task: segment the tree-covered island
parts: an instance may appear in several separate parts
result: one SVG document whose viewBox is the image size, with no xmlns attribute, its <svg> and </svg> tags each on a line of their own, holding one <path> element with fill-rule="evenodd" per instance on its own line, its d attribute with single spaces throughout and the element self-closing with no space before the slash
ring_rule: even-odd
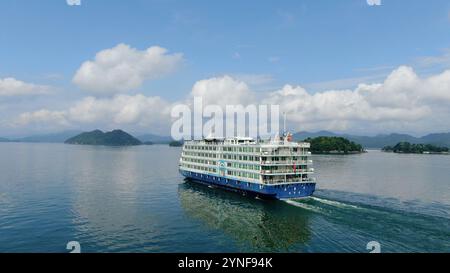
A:
<svg viewBox="0 0 450 273">
<path fill-rule="evenodd" d="M 131 135 L 121 130 L 114 130 L 110 132 L 103 132 L 100 130 L 95 130 L 90 132 L 85 132 L 73 137 L 66 140 L 65 143 L 68 144 L 93 145 L 116 146 L 127 146 L 140 145 L 143 143 Z"/>
<path fill-rule="evenodd" d="M 435 146 L 431 144 L 412 144 L 408 142 L 399 142 L 399 143 L 392 147 L 393 146 L 385 146 L 382 150 L 386 152 L 403 153 L 425 154 L 448 154 L 450 148 L 444 147 Z"/>
<path fill-rule="evenodd" d="M 350 154 L 363 153 L 364 149 L 361 145 L 342 137 L 327 137 L 322 136 L 314 138 L 308 138 L 303 141 L 308 142 L 311 144 L 310 150 L 312 154 Z"/>
<path fill-rule="evenodd" d="M 170 147 L 179 147 L 183 146 L 183 142 L 181 141 L 171 141 L 169 144 Z"/>
</svg>

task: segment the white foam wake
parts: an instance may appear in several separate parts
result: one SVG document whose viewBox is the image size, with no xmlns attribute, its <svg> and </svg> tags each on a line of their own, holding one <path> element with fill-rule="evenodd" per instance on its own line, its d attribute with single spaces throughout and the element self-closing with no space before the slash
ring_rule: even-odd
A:
<svg viewBox="0 0 450 273">
<path fill-rule="evenodd" d="M 359 209 L 359 207 L 357 206 L 336 201 L 324 199 L 316 197 L 311 197 L 311 199 L 313 199 L 315 201 L 332 206 L 343 208 L 350 208 Z"/>
<path fill-rule="evenodd" d="M 316 207 L 303 203 L 293 200 L 286 199 L 288 200 L 283 200 L 287 203 L 294 206 L 299 207 L 306 210 L 313 211 L 319 213 L 323 213 L 323 212 L 320 208 Z"/>
</svg>

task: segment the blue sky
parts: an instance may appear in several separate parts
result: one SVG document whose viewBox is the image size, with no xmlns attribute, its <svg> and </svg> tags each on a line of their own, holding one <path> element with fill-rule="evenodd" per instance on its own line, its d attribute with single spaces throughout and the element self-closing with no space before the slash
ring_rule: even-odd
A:
<svg viewBox="0 0 450 273">
<path fill-rule="evenodd" d="M 248 84 L 252 92 L 266 92 L 282 88 L 286 84 L 299 85 L 308 89 L 311 94 L 332 89 L 355 88 L 358 83 L 370 84 L 383 81 L 393 70 L 403 65 L 412 67 L 417 74 L 424 77 L 444 72 L 449 67 L 446 55 L 450 46 L 450 2 L 445 0 L 422 1 L 416 0 L 382 0 L 381 6 L 369 6 L 365 0 L 329 1 L 325 0 L 296 1 L 187 1 L 157 0 L 153 1 L 135 0 L 82 0 L 81 6 L 69 6 L 65 0 L 44 0 L 36 1 L 14 0 L 3 0 L 0 9 L 0 79 L 10 77 L 28 83 L 50 86 L 56 90 L 52 96 L 41 97 L 0 99 L 0 110 L 5 118 L 4 125 L 22 112 L 30 112 L 45 108 L 54 111 L 67 107 L 90 94 L 72 82 L 72 78 L 83 62 L 94 59 L 96 53 L 122 43 L 138 50 L 144 50 L 152 46 L 159 46 L 168 50 L 168 54 L 183 53 L 183 61 L 175 71 L 157 79 L 145 80 L 136 91 L 147 96 L 158 96 L 170 102 L 186 99 L 196 81 L 224 75 L 229 75 Z M 26 133 L 36 130 L 56 130 L 42 126 L 33 129 L 29 126 L 11 128 L 5 125 L 0 130 L 0 135 L 5 135 L 10 131 Z M 426 130 L 414 129 L 404 131 L 419 132 Z M 351 127 L 342 130 L 359 131 Z M 378 127 L 373 127 L 372 132 L 380 131 Z"/>
</svg>

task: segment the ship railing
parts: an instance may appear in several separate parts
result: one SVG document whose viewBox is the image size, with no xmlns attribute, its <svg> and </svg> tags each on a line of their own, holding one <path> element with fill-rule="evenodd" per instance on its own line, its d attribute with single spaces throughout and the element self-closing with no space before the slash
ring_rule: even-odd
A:
<svg viewBox="0 0 450 273">
<path fill-rule="evenodd" d="M 266 156 L 303 156 L 310 155 L 310 153 L 308 152 L 304 152 L 300 151 L 296 152 L 281 152 L 267 151 L 263 151 L 262 150 L 261 155 Z"/>
<path fill-rule="evenodd" d="M 291 168 L 287 169 L 279 170 L 261 170 L 260 173 L 263 174 L 273 174 L 277 175 L 294 174 L 310 173 L 314 172 L 314 170 L 313 168 L 305 169 L 298 169 L 294 170 Z"/>
<path fill-rule="evenodd" d="M 199 141 L 195 141 L 189 140 L 191 141 L 185 141 L 184 143 L 187 145 L 200 145 L 217 146 L 223 146 L 223 142 L 211 142 Z"/>
<path fill-rule="evenodd" d="M 306 156 L 310 155 L 310 152 L 303 151 L 293 152 L 286 152 L 260 151 L 235 151 L 215 150 L 195 150 L 187 149 L 183 151 L 192 152 L 211 153 L 218 154 L 216 153 L 231 154 L 241 155 L 262 156 L 286 156 L 290 157 L 295 156 Z"/>
<path fill-rule="evenodd" d="M 252 152 L 248 152 L 230 151 L 221 151 L 222 153 L 227 154 L 245 155 L 260 156 L 286 156 L 290 157 L 295 156 L 306 156 L 311 155 L 306 152 L 298 152 L 286 153 L 262 152 L 256 151 Z"/>
<path fill-rule="evenodd" d="M 313 163 L 312 160 L 299 160 L 293 161 L 289 160 L 287 161 L 261 161 L 261 165 L 289 165 L 287 164 L 295 165 L 293 164 L 298 165 L 311 164 Z"/>
<path fill-rule="evenodd" d="M 291 141 L 279 140 L 275 140 L 261 139 L 257 142 L 260 144 L 271 145 L 293 145 L 293 146 L 297 145 L 301 147 L 310 147 L 310 143 L 309 142 L 297 141 Z"/>
<path fill-rule="evenodd" d="M 219 146 L 228 145 L 249 145 L 247 144 L 256 145 L 266 145 L 270 146 L 273 145 L 287 147 L 289 147 L 310 148 L 310 143 L 304 142 L 289 142 L 282 140 L 278 141 L 272 140 L 257 140 L 259 141 L 251 140 L 247 140 L 246 142 L 242 143 L 231 143 L 229 140 L 225 139 L 215 139 L 217 140 L 212 140 L 208 141 L 204 140 L 185 140 L 184 143 L 190 145 L 215 145 Z"/>
<path fill-rule="evenodd" d="M 309 165 L 313 164 L 313 160 L 300 160 L 290 161 L 292 160 L 284 161 L 274 161 L 266 160 L 262 161 L 258 160 L 247 160 L 231 159 L 227 159 L 216 156 L 212 157 L 208 157 L 196 155 L 191 155 L 185 154 L 183 151 L 182 156 L 182 157 L 199 159 L 212 160 L 225 160 L 239 163 L 252 164 L 259 164 L 267 166 L 280 165 Z"/>
<path fill-rule="evenodd" d="M 305 178 L 301 179 L 283 179 L 263 180 L 263 182 L 264 184 L 273 185 L 285 183 L 292 183 L 299 182 L 312 183 L 316 182 L 315 178 Z"/>
</svg>

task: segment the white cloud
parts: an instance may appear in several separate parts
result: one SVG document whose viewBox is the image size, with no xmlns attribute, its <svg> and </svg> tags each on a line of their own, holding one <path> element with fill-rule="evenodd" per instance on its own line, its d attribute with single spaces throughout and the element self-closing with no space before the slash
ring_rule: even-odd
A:
<svg viewBox="0 0 450 273">
<path fill-rule="evenodd" d="M 69 110 L 67 114 L 69 119 L 75 122 L 84 123 L 107 122 L 120 125 L 121 124 L 138 124 L 144 126 L 160 120 L 165 116 L 169 116 L 169 104 L 159 97 L 148 97 L 141 94 L 131 96 L 129 95 L 118 95 L 112 98 L 108 98 L 100 99 L 92 97 L 88 97 L 78 102 L 72 107 Z"/>
<path fill-rule="evenodd" d="M 263 94 L 253 92 L 246 83 L 230 76 L 215 77 L 198 81 L 194 85 L 185 103 L 191 104 L 193 97 L 199 96 L 203 98 L 203 105 L 214 104 L 222 105 L 275 104 L 280 105 L 281 110 L 287 112 L 291 130 L 334 130 L 365 134 L 400 132 L 424 133 L 450 131 L 450 70 L 425 78 L 419 77 L 411 67 L 402 66 L 391 72 L 384 81 L 374 84 L 361 83 L 356 88 L 331 90 L 313 93 L 300 86 L 286 85 L 278 90 Z M 77 102 L 66 110 L 60 111 L 42 110 L 20 115 L 18 123 L 24 126 L 30 123 L 47 121 L 54 124 L 91 125 L 96 125 L 100 128 L 111 127 L 133 126 L 145 128 L 164 127 L 168 133 L 170 126 L 170 111 L 173 104 L 158 97 L 148 97 L 139 95 L 117 95 L 111 98 L 101 98 L 87 97 Z"/>
<path fill-rule="evenodd" d="M 254 101 L 254 94 L 250 90 L 248 86 L 245 82 L 235 79 L 227 75 L 220 77 L 215 77 L 203 80 L 197 81 L 194 85 L 191 92 L 191 97 L 203 97 L 203 105 L 211 104 L 215 104 L 223 106 L 229 104 L 246 104 L 250 103 Z"/>
<path fill-rule="evenodd" d="M 416 87 L 419 85 L 420 81 L 419 77 L 414 72 L 412 68 L 403 66 L 393 71 L 386 79 L 383 84 L 374 84 L 370 85 L 360 84 L 356 91 L 360 94 L 363 95 L 372 106 L 381 106 L 394 107 L 409 106 L 415 103 L 417 95 L 415 91 Z"/>
<path fill-rule="evenodd" d="M 450 129 L 450 124 L 445 120 L 435 118 L 443 116 L 450 120 L 450 70 L 428 78 L 422 79 L 414 72 L 412 68 L 403 66 L 393 71 L 382 84 L 361 84 L 353 90 L 330 90 L 322 92 L 310 93 L 301 87 L 286 85 L 280 90 L 272 92 L 263 102 L 273 104 L 279 104 L 281 108 L 288 113 L 288 119 L 294 124 L 297 130 L 320 130 L 325 129 L 342 131 L 364 129 L 365 133 L 372 132 L 385 132 L 388 126 L 394 130 L 405 129 L 403 125 L 408 124 L 411 131 L 446 131 Z"/>
<path fill-rule="evenodd" d="M 84 62 L 78 70 L 73 78 L 73 82 L 81 88 L 88 91 L 98 94 L 111 94 L 128 92 L 137 88 L 141 87 L 144 81 L 158 78 L 171 73 L 179 67 L 183 60 L 182 53 L 168 54 L 166 49 L 156 46 L 151 47 L 143 51 L 138 50 L 125 44 L 119 44 L 113 48 L 100 51 L 96 55 L 94 60 Z"/>
<path fill-rule="evenodd" d="M 432 76 L 423 81 L 420 87 L 421 88 L 419 94 L 416 95 L 421 97 L 421 98 L 427 101 L 431 101 L 435 105 L 442 105 L 450 108 L 450 69 L 440 74 Z"/>
<path fill-rule="evenodd" d="M 449 50 L 448 48 L 443 50 L 442 54 L 435 56 L 424 56 L 417 59 L 416 60 L 417 64 L 422 67 L 443 66 L 448 67 L 450 64 L 450 48 Z"/>
<path fill-rule="evenodd" d="M 42 124 L 46 122 L 50 125 L 90 126 L 97 126 L 100 128 L 110 127 L 133 126 L 140 128 L 148 128 L 156 125 L 170 127 L 170 112 L 171 108 L 176 102 L 172 104 L 159 97 L 149 97 L 141 94 L 133 95 L 118 94 L 110 98 L 98 98 L 90 96 L 82 99 L 76 102 L 66 110 L 60 110 L 54 111 L 47 109 L 43 109 L 33 112 L 27 112 L 20 115 L 14 123 L 17 126 L 24 126 L 36 124 Z M 223 76 L 198 81 L 194 85 L 191 92 L 186 101 L 180 103 L 192 104 L 192 97 L 203 97 L 203 105 L 216 104 L 223 106 L 227 104 L 246 104 L 254 102 L 255 98 L 246 83 L 235 79 L 229 76 Z"/>
<path fill-rule="evenodd" d="M 49 86 L 32 84 L 33 83 L 27 83 L 10 77 L 8 78 L 0 79 L 0 96 L 15 96 L 34 95 L 49 94 L 51 89 Z"/>
<path fill-rule="evenodd" d="M 411 67 L 401 66 L 390 73 L 381 83 L 371 84 L 362 83 L 351 89 L 330 89 L 320 92 L 310 92 L 300 86 L 286 85 L 280 89 L 266 94 L 253 92 L 243 80 L 228 76 L 217 77 L 198 81 L 192 89 L 191 97 L 198 96 L 202 97 L 204 105 L 209 104 L 218 104 L 223 106 L 227 104 L 274 104 L 279 105 L 281 110 L 288 112 L 288 120 L 294 130 L 314 130 L 361 131 L 365 133 L 373 133 L 386 132 L 386 130 L 406 130 L 417 131 L 424 130 L 443 131 L 450 130 L 450 124 L 446 124 L 444 120 L 434 118 L 446 116 L 450 119 L 450 79 L 450 70 L 434 76 L 426 78 L 419 77 Z"/>
<path fill-rule="evenodd" d="M 111 98 L 103 98 L 87 97 L 77 102 L 67 110 L 55 111 L 43 109 L 33 112 L 27 112 L 20 115 L 15 122 L 15 125 L 24 126 L 32 124 L 40 123 L 57 124 L 62 126 L 93 125 L 103 127 L 131 125 L 142 127 L 144 128 L 155 124 L 168 122 L 170 113 L 170 104 L 158 97 L 148 97 L 141 94 L 135 95 L 117 95 Z"/>
<path fill-rule="evenodd" d="M 366 0 L 368 5 L 373 6 L 380 6 L 381 4 L 381 0 Z"/>
<path fill-rule="evenodd" d="M 268 84 L 274 81 L 274 79 L 272 75 L 268 74 L 232 74 L 234 75 L 229 75 L 236 80 L 244 82 L 248 85 L 251 86 L 259 86 Z"/>
<path fill-rule="evenodd" d="M 382 74 L 380 73 L 368 76 L 357 77 L 351 78 L 345 78 L 326 81 L 317 82 L 309 83 L 305 84 L 304 87 L 309 90 L 318 91 L 324 91 L 332 89 L 334 90 L 339 89 L 345 89 L 352 88 L 357 86 L 361 83 L 374 83 L 382 81 L 390 72 L 387 72 Z"/>
<path fill-rule="evenodd" d="M 39 124 L 40 123 L 54 125 L 67 126 L 68 122 L 66 119 L 64 111 L 51 111 L 46 109 L 42 109 L 34 112 L 29 112 L 23 113 L 19 116 L 15 123 L 20 126 L 27 125 L 31 123 L 35 123 Z"/>
</svg>

